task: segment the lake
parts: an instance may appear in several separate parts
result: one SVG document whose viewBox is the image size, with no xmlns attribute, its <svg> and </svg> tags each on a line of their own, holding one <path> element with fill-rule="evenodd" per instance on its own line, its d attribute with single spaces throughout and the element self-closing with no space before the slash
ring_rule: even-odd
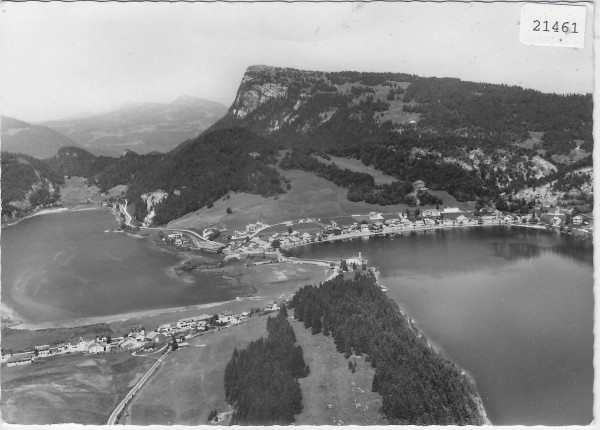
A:
<svg viewBox="0 0 600 430">
<path fill-rule="evenodd" d="M 593 349 L 593 281 L 592 248 L 576 241 L 547 232 L 513 227 L 473 227 L 391 238 L 375 238 L 311 245 L 294 250 L 296 256 L 333 259 L 356 256 L 359 252 L 380 270 L 380 282 L 388 288 L 388 293 L 417 324 L 435 346 L 473 376 L 491 421 L 498 425 L 525 424 L 588 424 L 592 421 Z M 32 217 L 2 230 L 2 307 L 9 310 L 26 323 L 50 326 L 131 312 L 219 302 L 247 294 L 252 287 L 228 281 L 217 275 L 200 273 L 185 277 L 174 276 L 171 269 L 180 262 L 173 253 L 159 249 L 144 240 L 106 231 L 117 226 L 114 215 L 105 209 L 69 211 Z"/>
<path fill-rule="evenodd" d="M 380 282 L 388 288 L 388 293 L 417 324 L 437 348 L 473 376 L 491 421 L 495 425 L 532 424 L 558 425 L 591 423 L 593 402 L 593 270 L 591 246 L 549 232 L 513 227 L 476 227 L 389 238 L 375 238 L 311 245 L 296 249 L 293 254 L 299 257 L 322 258 L 356 257 L 358 252 L 380 271 Z"/>
<path fill-rule="evenodd" d="M 175 276 L 171 269 L 181 261 L 172 253 L 158 248 L 141 239 L 137 239 L 125 234 L 105 231 L 118 226 L 114 215 L 106 209 L 97 209 L 46 214 L 25 219 L 19 223 L 2 229 L 2 312 L 8 312 L 25 323 L 50 325 L 73 321 L 84 321 L 92 317 L 108 316 L 135 311 L 187 306 L 224 301 L 249 292 L 247 286 L 236 285 L 217 275 L 203 273 L 182 277 Z"/>
</svg>

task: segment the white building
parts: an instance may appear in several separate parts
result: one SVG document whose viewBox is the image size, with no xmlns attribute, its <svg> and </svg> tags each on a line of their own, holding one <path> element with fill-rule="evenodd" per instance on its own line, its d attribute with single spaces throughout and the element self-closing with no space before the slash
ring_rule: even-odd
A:
<svg viewBox="0 0 600 430">
<path fill-rule="evenodd" d="M 438 217 L 441 215 L 441 211 L 438 209 L 423 209 L 421 213 L 422 216 L 425 217 Z"/>
<path fill-rule="evenodd" d="M 461 212 L 459 208 L 457 207 L 447 207 L 443 209 L 442 214 L 456 213 L 460 213 Z"/>
</svg>

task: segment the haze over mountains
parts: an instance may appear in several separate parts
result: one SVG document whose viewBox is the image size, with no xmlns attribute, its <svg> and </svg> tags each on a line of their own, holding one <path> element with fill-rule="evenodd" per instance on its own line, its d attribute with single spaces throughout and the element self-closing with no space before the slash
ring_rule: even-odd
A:
<svg viewBox="0 0 600 430">
<path fill-rule="evenodd" d="M 8 152 L 25 154 L 38 158 L 46 158 L 54 156 L 61 147 L 76 145 L 70 138 L 46 126 L 31 124 L 11 117 L 3 116 L 0 118 L 1 124 L 1 149 Z"/>
<path fill-rule="evenodd" d="M 142 154 L 155 151 L 167 152 L 183 141 L 194 138 L 226 113 L 227 107 L 219 103 L 194 97 L 181 97 L 170 103 L 138 103 L 126 105 L 115 111 L 84 118 L 70 119 L 47 122 L 45 125 L 67 136 L 80 146 L 97 155 L 119 156 L 126 149 Z"/>
<path fill-rule="evenodd" d="M 284 193 L 288 185 L 280 170 L 297 169 L 315 174 L 347 190 L 347 199 L 380 205 L 407 204 L 411 206 L 441 203 L 427 192 L 414 194 L 413 181 L 423 181 L 430 190 L 443 190 L 459 201 L 476 201 L 483 205 L 492 204 L 502 210 L 525 211 L 540 200 L 540 191 L 553 196 L 555 203 L 588 208 L 591 194 L 592 95 L 555 95 L 511 86 L 469 82 L 447 78 L 426 78 L 402 73 L 322 72 L 253 65 L 246 70 L 235 100 L 225 116 L 214 122 L 224 111 L 220 104 L 193 99 L 180 99 L 168 105 L 146 104 L 126 107 L 118 111 L 89 119 L 50 123 L 90 152 L 121 155 L 117 158 L 99 157 L 72 147 L 47 162 L 48 168 L 66 175 L 83 176 L 104 191 L 118 185 L 128 185 L 127 199 L 135 205 L 135 217 L 162 225 L 213 203 L 230 192 L 244 192 L 266 196 Z M 397 179 L 391 184 L 376 185 L 370 174 L 354 172 L 318 161 L 327 154 L 355 158 Z M 201 124 L 208 125 L 211 117 L 214 123 L 202 135 L 192 139 Z M 155 204 L 147 205 L 148 195 L 161 195 Z M 150 153 L 155 144 L 163 150 L 175 148 L 166 153 Z M 278 161 L 278 150 L 287 149 L 287 156 Z M 166 134 L 177 141 L 167 142 Z"/>
</svg>

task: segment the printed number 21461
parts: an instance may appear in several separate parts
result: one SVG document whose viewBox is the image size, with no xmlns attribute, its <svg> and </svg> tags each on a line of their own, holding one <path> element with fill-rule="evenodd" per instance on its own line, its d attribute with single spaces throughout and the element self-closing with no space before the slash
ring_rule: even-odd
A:
<svg viewBox="0 0 600 430">
<path fill-rule="evenodd" d="M 564 33 L 578 33 L 577 28 L 577 22 L 563 22 L 561 26 L 557 20 L 553 23 L 548 21 L 544 21 L 534 20 L 533 22 L 534 24 L 533 31 L 541 31 L 548 32 L 552 31 L 557 32 L 561 31 Z"/>
</svg>

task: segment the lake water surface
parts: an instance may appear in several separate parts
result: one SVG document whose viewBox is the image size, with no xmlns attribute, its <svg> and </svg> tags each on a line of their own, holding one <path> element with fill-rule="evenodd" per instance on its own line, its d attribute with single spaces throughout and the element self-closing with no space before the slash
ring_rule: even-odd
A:
<svg viewBox="0 0 600 430">
<path fill-rule="evenodd" d="M 22 321 L 31 324 L 50 324 L 101 316 L 115 315 L 128 312 L 185 306 L 224 301 L 248 292 L 245 287 L 226 282 L 221 276 L 203 273 L 187 277 L 175 277 L 171 268 L 179 263 L 179 259 L 170 252 L 156 248 L 142 239 L 136 239 L 122 233 L 105 232 L 117 226 L 114 215 L 108 210 L 97 209 L 81 211 L 68 211 L 37 216 L 26 219 L 17 224 L 2 229 L 2 309 L 12 311 Z"/>
<path fill-rule="evenodd" d="M 438 348 L 473 376 L 492 423 L 498 425 L 527 424 L 561 425 L 566 424 L 589 424 L 592 420 L 593 390 L 593 314 L 594 310 L 592 248 L 552 233 L 513 227 L 477 227 L 390 238 L 368 239 L 312 245 L 297 249 L 294 255 L 315 258 L 333 258 L 356 256 L 359 252 L 381 271 L 380 282 L 388 288 L 388 293 L 418 325 Z"/>
<path fill-rule="evenodd" d="M 498 425 L 523 424 L 588 424 L 592 421 L 593 349 L 593 272 L 591 247 L 547 232 L 507 227 L 485 227 L 442 231 L 392 238 L 379 238 L 311 245 L 295 250 L 297 256 L 334 259 L 355 256 L 359 252 L 381 271 L 380 282 L 388 288 L 388 293 L 443 352 L 473 376 L 491 421 Z M 2 306 L 15 312 L 22 321 L 34 324 L 49 324 L 134 311 L 185 306 L 229 300 L 248 292 L 248 286 L 229 283 L 217 275 L 199 274 L 184 279 L 169 274 L 179 260 L 173 254 L 123 234 L 104 232 L 116 226 L 114 215 L 106 210 L 64 212 L 33 217 L 2 230 Z"/>
</svg>

